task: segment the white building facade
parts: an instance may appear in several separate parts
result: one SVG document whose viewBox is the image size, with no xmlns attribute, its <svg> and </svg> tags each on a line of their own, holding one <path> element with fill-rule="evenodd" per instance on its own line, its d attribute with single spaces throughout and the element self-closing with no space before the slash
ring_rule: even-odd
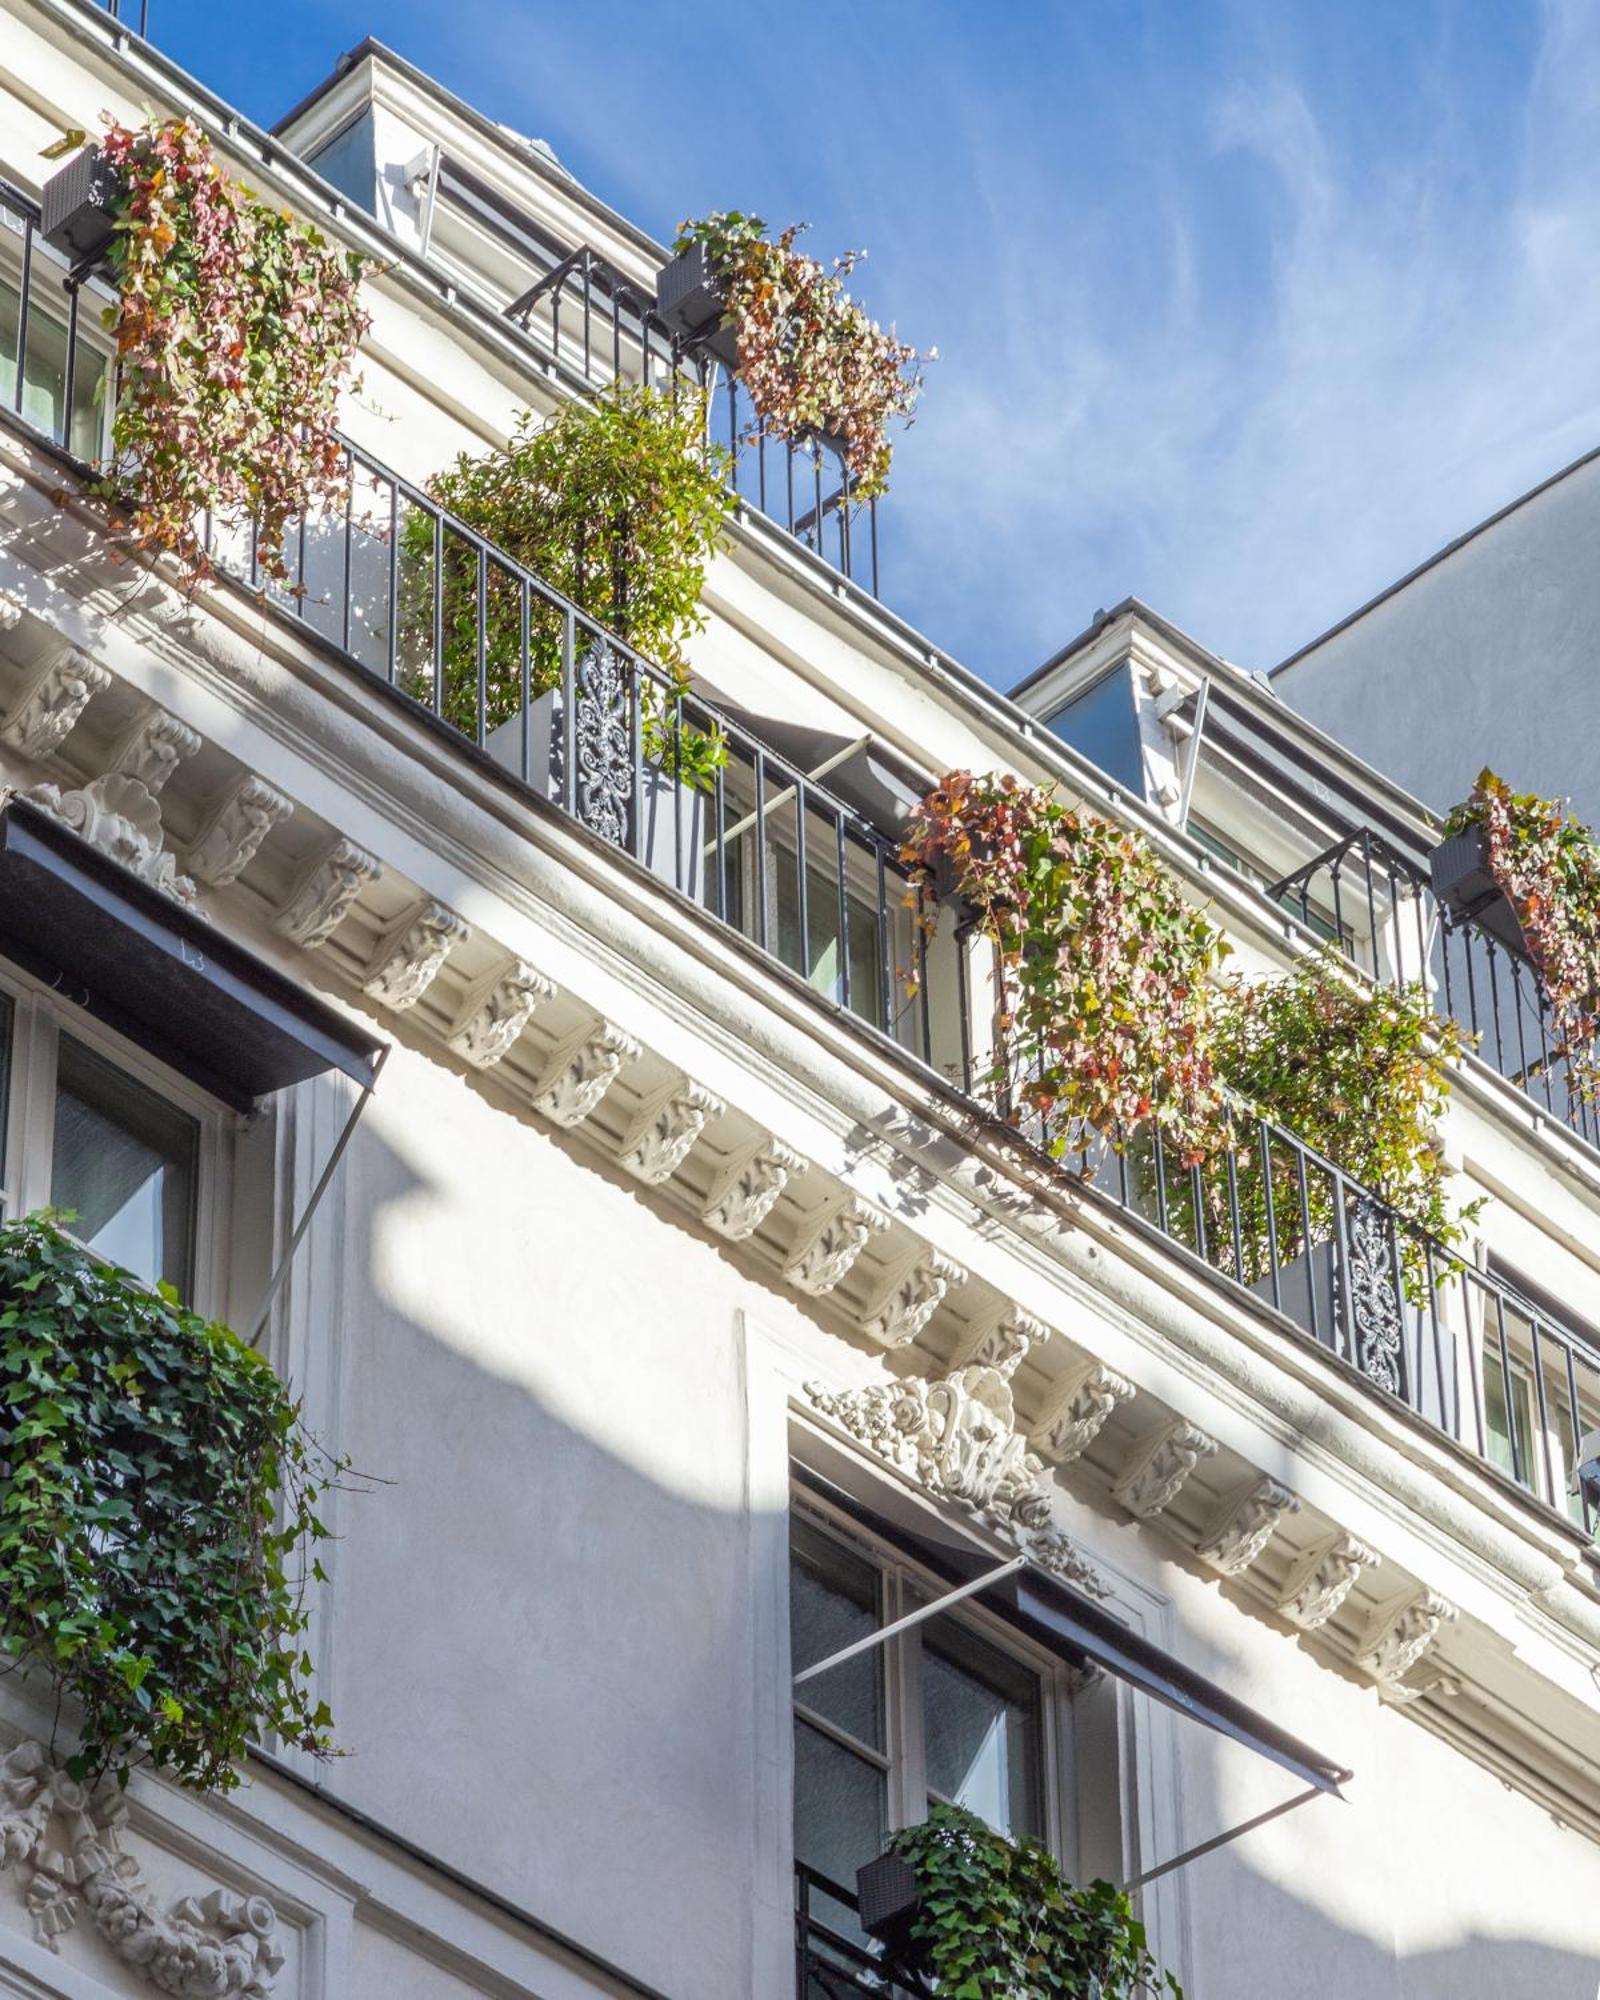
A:
<svg viewBox="0 0 1600 2000">
<path fill-rule="evenodd" d="M 741 502 L 707 582 L 692 711 L 726 728 L 730 762 L 712 797 L 651 793 L 638 748 L 642 662 L 566 608 L 561 701 L 471 742 L 404 686 L 393 525 L 443 465 L 621 374 L 678 364 L 649 307 L 665 252 L 559 169 L 373 43 L 267 136 L 88 0 L 0 0 L 0 763 L 12 846 L 92 884 L 99 984 L 0 877 L 7 1213 L 68 1204 L 99 1247 L 248 1333 L 271 1273 L 311 1211 L 260 1340 L 317 1435 L 369 1478 L 339 1497 L 310 1643 L 344 1756 L 323 1765 L 267 1743 L 225 1800 L 137 1772 L 125 1800 L 78 1800 L 48 1771 L 65 1726 L 27 1677 L 0 1678 L 0 1994 L 246 1994 L 296 2000 L 609 1995 L 751 2000 L 876 1992 L 847 1904 L 855 1868 L 940 1797 L 1049 1844 L 1072 1876 L 1136 1884 L 1154 1952 L 1199 2000 L 1592 1998 L 1600 1981 L 1600 1587 L 1587 1502 L 1569 1491 L 1578 1437 L 1600 1413 L 1600 1150 L 1487 1039 L 1460 1066 L 1440 1144 L 1481 1211 L 1466 1265 L 1418 1309 L 1397 1288 L 1398 1223 L 1326 1163 L 1343 1223 L 1332 1261 L 1251 1287 L 1112 1161 L 1090 1183 L 1032 1151 L 978 1103 L 983 970 L 948 918 L 925 946 L 911 928 L 897 848 L 907 804 L 947 769 L 1010 770 L 1141 829 L 1250 968 L 1284 967 L 1332 935 L 1362 978 L 1428 977 L 1456 1012 L 1445 931 L 1423 899 L 1432 823 L 1415 800 L 1139 605 L 1122 607 L 1008 701 L 981 684 L 880 602 L 872 517 L 832 506 L 811 460 L 740 458 Z M 373 261 L 361 382 L 342 415 L 361 505 L 304 537 L 296 596 L 225 575 L 193 597 L 115 557 L 84 464 L 101 450 L 98 329 L 36 225 L 45 147 L 102 113 L 192 117 L 234 172 Z M 318 1073 L 295 1078 L 144 1004 L 113 891 L 145 915 L 166 901 L 186 978 L 228 963 Z M 239 1941 L 219 1975 L 142 1964 L 94 1919 L 93 1868 L 119 1865 L 174 1935 Z M 1025 1566 L 811 1682 L 795 1674 L 1019 1552 Z M 62 1824 L 88 1812 L 99 1859 L 63 1861 Z M 1306 1793 L 1299 1805 L 1165 1873 L 1156 1870 Z"/>
</svg>

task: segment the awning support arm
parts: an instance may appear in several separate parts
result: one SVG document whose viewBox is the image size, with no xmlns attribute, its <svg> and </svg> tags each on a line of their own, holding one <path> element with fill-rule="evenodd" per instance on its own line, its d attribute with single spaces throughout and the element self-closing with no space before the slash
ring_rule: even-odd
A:
<svg viewBox="0 0 1600 2000">
<path fill-rule="evenodd" d="M 356 1126 L 375 1090 L 389 1051 L 389 1044 L 379 1046 L 373 1062 L 371 1078 L 363 1087 L 342 1128 L 328 1159 L 269 1280 L 265 1293 L 246 1338 L 249 1345 L 258 1346 L 279 1293 L 288 1275 L 294 1258 L 342 1159 Z"/>
<path fill-rule="evenodd" d="M 1219 1848 L 1323 1795 L 1321 1788 L 1311 1787 L 1272 1808 L 1204 1842 L 1190 1848 L 1123 1884 L 1123 1889 L 1128 1892 L 1136 1891 Z"/>
<path fill-rule="evenodd" d="M 793 1685 L 797 1687 L 860 1654 L 881 1645 L 892 1637 L 944 1611 L 952 1605 L 985 1589 L 1024 1566 L 1029 1559 L 1026 1555 L 1019 1555 L 966 1584 L 953 1589 L 905 1616 L 881 1628 L 795 1675 Z"/>
</svg>

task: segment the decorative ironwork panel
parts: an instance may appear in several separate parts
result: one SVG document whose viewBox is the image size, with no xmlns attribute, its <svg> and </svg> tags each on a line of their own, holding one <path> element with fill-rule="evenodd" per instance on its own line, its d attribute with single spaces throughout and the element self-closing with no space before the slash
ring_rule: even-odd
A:
<svg viewBox="0 0 1600 2000">
<path fill-rule="evenodd" d="M 576 712 L 573 732 L 576 760 L 576 806 L 579 819 L 594 832 L 617 846 L 627 846 L 634 776 L 630 717 L 631 677 L 615 650 L 596 636 L 576 664 Z"/>
<path fill-rule="evenodd" d="M 1378 1202 L 1364 1196 L 1353 1201 L 1348 1222 L 1349 1320 L 1357 1366 L 1378 1385 L 1398 1395 L 1402 1388 L 1403 1303 L 1396 1275 L 1395 1247 Z"/>
</svg>

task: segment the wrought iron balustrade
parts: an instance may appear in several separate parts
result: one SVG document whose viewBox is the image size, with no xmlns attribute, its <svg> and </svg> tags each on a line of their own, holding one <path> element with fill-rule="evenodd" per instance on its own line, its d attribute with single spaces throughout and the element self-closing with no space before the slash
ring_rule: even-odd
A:
<svg viewBox="0 0 1600 2000">
<path fill-rule="evenodd" d="M 134 29 L 141 38 L 148 38 L 149 0 L 97 0 L 97 4 L 115 20 Z"/>
<path fill-rule="evenodd" d="M 984 970 L 948 916 L 931 942 L 911 920 L 896 836 L 752 728 L 672 677 L 422 491 L 349 442 L 346 504 L 300 522 L 288 542 L 286 579 L 265 576 L 254 536 L 206 525 L 215 561 L 342 657 L 380 699 L 405 698 L 476 757 L 606 845 L 621 851 L 826 1000 L 959 1092 L 974 1126 L 1003 1122 L 983 1083 L 992 1053 L 980 1044 Z M 1291 1321 L 1375 1390 L 1393 1397 L 1544 1502 L 1594 1527 L 1586 1503 L 1567 1493 L 1578 1438 L 1600 1424 L 1600 1352 L 1493 1274 L 1465 1264 L 1288 1131 L 1242 1120 L 1234 1150 L 1187 1168 L 1146 1136 L 1119 1150 L 1088 1142 L 1060 1166 L 1093 1175 L 1097 1191 Z M 1489 947 L 1431 908 L 1421 874 L 1367 835 L 1356 835 L 1275 889 L 1280 901 L 1329 910 L 1348 951 L 1380 978 L 1432 977 L 1451 1010 L 1482 992 L 1519 992 L 1513 971 L 1479 955 Z M 21 237 L 17 310 L 0 327 L 0 391 L 20 420 L 80 457 L 76 392 L 100 358 L 80 329 L 72 276 L 34 236 L 23 198 L 0 188 Z M 1557 1069 L 1535 1070 L 1519 1054 L 1517 1080 L 1554 1091 Z M 41 362 L 40 328 L 66 343 Z"/>
<path fill-rule="evenodd" d="M 1533 966 L 1477 920 L 1439 904 L 1426 871 L 1364 827 L 1338 841 L 1299 870 L 1269 888 L 1267 894 L 1307 920 L 1332 929 L 1347 957 L 1373 980 L 1395 986 L 1422 983 L 1437 1012 L 1456 1021 L 1485 1061 L 1590 1144 L 1600 1147 L 1600 1108 L 1573 1074 L 1572 1052 L 1559 1034 Z"/>
</svg>

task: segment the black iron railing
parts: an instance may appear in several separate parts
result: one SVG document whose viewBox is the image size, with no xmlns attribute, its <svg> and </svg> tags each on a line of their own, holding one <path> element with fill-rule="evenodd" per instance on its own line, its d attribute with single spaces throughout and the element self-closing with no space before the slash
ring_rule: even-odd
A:
<svg viewBox="0 0 1600 2000">
<path fill-rule="evenodd" d="M 708 437 L 726 456 L 729 482 L 736 494 L 876 597 L 880 586 L 878 501 L 855 499 L 848 469 L 835 446 L 817 441 L 781 440 L 768 435 L 736 373 L 719 365 L 702 347 L 684 344 L 656 314 L 654 298 L 589 246 L 581 246 L 535 282 L 505 309 L 507 317 L 537 336 L 594 388 L 618 379 L 660 383 L 677 374 L 689 376 L 708 397 Z"/>
<path fill-rule="evenodd" d="M 1374 981 L 1391 985 L 1424 984 L 1437 1012 L 1456 1021 L 1484 1060 L 1589 1143 L 1600 1148 L 1600 1109 L 1573 1069 L 1573 1050 L 1562 1040 L 1533 965 L 1475 919 L 1438 902 L 1426 872 L 1365 827 L 1343 838 L 1266 893 L 1305 919 L 1333 931 L 1347 957 Z"/>
<path fill-rule="evenodd" d="M 1005 1123 L 984 1081 L 996 1068 L 981 1025 L 992 1017 L 993 964 L 947 910 L 931 938 L 912 922 L 895 833 L 848 795 L 848 758 L 815 777 L 753 727 L 689 690 L 428 496 L 353 444 L 345 444 L 350 493 L 344 505 L 299 523 L 289 542 L 287 578 L 267 578 L 253 534 L 206 526 L 215 561 L 340 655 L 382 699 L 404 698 L 475 757 L 609 848 L 620 851 L 878 1038 L 956 1089 L 971 1119 L 1025 1148 L 1041 1136 Z M 1091 1136 L 1062 1166 L 1308 1335 L 1374 1390 L 1393 1398 L 1548 1504 L 1594 1527 L 1586 1502 L 1568 1493 L 1579 1438 L 1600 1423 L 1600 1350 L 1493 1273 L 1463 1263 L 1290 1132 L 1240 1114 L 1233 1148 L 1194 1168 L 1145 1134 L 1118 1150 Z M 1308 911 L 1326 904 L 1348 951 L 1378 978 L 1401 976 L 1454 944 L 1467 952 L 1464 969 L 1440 968 L 1446 1005 L 1479 993 L 1490 944 L 1417 909 L 1422 882 L 1369 836 L 1354 836 L 1275 892 Z M 8 377 L 0 321 L 0 394 L 52 442 L 75 449 L 73 386 L 104 365 L 74 317 L 61 262 L 36 241 L 21 197 L 0 193 L 20 220 Z M 49 325 L 68 343 L 53 374 L 38 362 L 33 345 Z M 1541 1091 L 1550 1077 L 1519 1057 L 1517 1081 Z"/>
<path fill-rule="evenodd" d="M 141 38 L 148 38 L 149 0 L 97 0 L 103 10 L 120 23 L 134 29 Z"/>
<path fill-rule="evenodd" d="M 796 1864 L 796 2000 L 928 2000 L 927 1990 L 894 1981 L 885 1972 L 880 1954 L 861 1940 L 860 1932 L 852 1924 L 853 1936 L 843 1930 L 857 1908 L 855 1895 L 803 1864 Z"/>
</svg>

